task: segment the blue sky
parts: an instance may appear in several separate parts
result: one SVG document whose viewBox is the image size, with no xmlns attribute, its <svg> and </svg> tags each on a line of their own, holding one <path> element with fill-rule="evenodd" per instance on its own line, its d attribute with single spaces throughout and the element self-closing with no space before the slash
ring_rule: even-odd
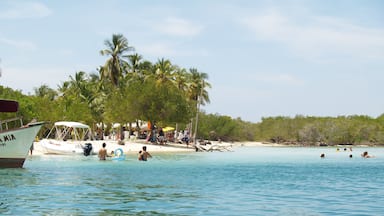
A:
<svg viewBox="0 0 384 216">
<path fill-rule="evenodd" d="M 208 74 L 212 87 L 209 91 L 211 103 L 203 108 L 207 113 L 216 113 L 258 123 L 263 117 L 304 115 L 311 116 L 366 115 L 376 117 L 384 113 L 384 101 L 382 95 L 384 91 L 384 2 L 379 0 L 302 0 L 249 1 L 241 0 L 149 1 L 106 0 L 56 1 L 24 1 L 0 0 L 0 53 L 2 74 L 0 84 L 19 90 L 26 94 L 34 92 L 34 88 L 46 84 L 54 89 L 79 71 L 94 72 L 107 59 L 98 53 L 104 46 L 104 40 L 111 38 L 112 34 L 121 33 L 144 59 L 154 62 L 161 58 L 169 59 L 173 63 L 187 69 L 192 67 Z"/>
</svg>

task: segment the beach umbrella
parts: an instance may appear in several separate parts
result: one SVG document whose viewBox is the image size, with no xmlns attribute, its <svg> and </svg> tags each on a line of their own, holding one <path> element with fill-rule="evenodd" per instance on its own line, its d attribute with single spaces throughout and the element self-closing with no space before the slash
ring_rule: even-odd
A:
<svg viewBox="0 0 384 216">
<path fill-rule="evenodd" d="M 175 130 L 175 128 L 171 127 L 168 126 L 168 127 L 163 128 L 163 131 L 166 132 Z"/>
</svg>

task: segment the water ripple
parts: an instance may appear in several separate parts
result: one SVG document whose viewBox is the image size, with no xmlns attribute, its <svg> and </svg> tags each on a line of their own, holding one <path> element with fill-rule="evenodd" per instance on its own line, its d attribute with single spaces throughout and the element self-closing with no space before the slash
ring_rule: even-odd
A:
<svg viewBox="0 0 384 216">
<path fill-rule="evenodd" d="M 384 211 L 384 202 L 382 196 L 384 192 L 384 172 L 384 149 L 369 149 L 378 157 L 371 160 L 356 158 L 351 159 L 342 154 L 336 154 L 333 149 L 313 148 L 248 148 L 229 153 L 165 154 L 157 155 L 145 164 L 129 157 L 127 161 L 113 162 L 99 162 L 97 158 L 69 157 L 33 157 L 28 160 L 24 169 L 0 169 L 0 215 L 7 215 L 296 215 L 377 215 Z M 320 153 L 326 151 L 327 159 L 319 159 Z"/>
</svg>

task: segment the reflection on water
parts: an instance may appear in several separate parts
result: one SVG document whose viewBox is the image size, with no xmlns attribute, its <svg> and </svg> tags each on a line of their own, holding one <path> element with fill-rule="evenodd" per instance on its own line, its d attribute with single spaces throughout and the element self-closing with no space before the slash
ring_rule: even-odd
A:
<svg viewBox="0 0 384 216">
<path fill-rule="evenodd" d="M 0 191 L 2 195 L 0 199 L 0 214 L 17 215 L 267 215 L 348 215 L 352 214 L 363 215 L 376 215 L 384 210 L 384 203 L 381 197 L 384 192 L 383 173 L 384 149 L 371 147 L 368 151 L 378 157 L 366 160 L 358 156 L 364 149 L 354 149 L 352 159 L 347 156 L 352 152 L 337 152 L 332 148 L 279 148 L 259 147 L 257 148 L 240 148 L 232 152 L 157 154 L 150 161 L 144 162 L 137 161 L 135 156 L 128 157 L 126 161 L 99 161 L 96 157 L 36 156 L 27 159 L 24 169 L 0 169 Z M 321 160 L 320 153 L 325 153 L 326 157 Z"/>
</svg>

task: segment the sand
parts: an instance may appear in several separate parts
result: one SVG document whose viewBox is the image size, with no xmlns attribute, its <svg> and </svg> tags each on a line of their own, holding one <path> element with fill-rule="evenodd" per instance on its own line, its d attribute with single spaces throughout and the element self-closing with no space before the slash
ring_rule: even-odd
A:
<svg viewBox="0 0 384 216">
<path fill-rule="evenodd" d="M 103 141 L 91 141 L 91 142 L 95 149 L 100 149 L 103 142 L 107 143 L 106 144 L 106 148 L 108 153 L 117 149 L 120 148 L 123 150 L 124 154 L 137 154 L 141 150 L 143 146 L 147 146 L 147 151 L 152 153 L 159 152 L 191 152 L 195 151 L 192 145 L 187 146 L 186 144 L 182 144 L 172 143 L 164 145 L 152 144 L 148 142 L 142 141 L 125 141 L 124 145 L 120 145 L 117 141 L 107 140 Z M 34 142 L 34 146 L 33 155 L 45 155 L 45 150 L 41 146 L 39 142 Z"/>
<path fill-rule="evenodd" d="M 195 147 L 194 149 L 193 143 L 189 145 L 176 143 L 167 143 L 166 145 L 152 144 L 143 140 L 125 141 L 123 145 L 119 145 L 117 141 L 109 140 L 102 141 L 93 141 L 91 142 L 95 149 L 100 149 L 103 142 L 107 144 L 106 148 L 108 153 L 115 150 L 119 148 L 123 150 L 124 154 L 137 154 L 141 150 L 143 146 L 147 146 L 147 151 L 151 153 L 156 153 L 189 152 L 195 152 Z M 223 142 L 211 141 L 212 145 L 216 145 L 234 147 L 252 147 L 273 146 L 282 146 L 281 144 L 277 144 L 257 142 Z M 34 145 L 33 155 L 45 155 L 45 150 L 41 147 L 39 142 L 35 142 Z"/>
</svg>

